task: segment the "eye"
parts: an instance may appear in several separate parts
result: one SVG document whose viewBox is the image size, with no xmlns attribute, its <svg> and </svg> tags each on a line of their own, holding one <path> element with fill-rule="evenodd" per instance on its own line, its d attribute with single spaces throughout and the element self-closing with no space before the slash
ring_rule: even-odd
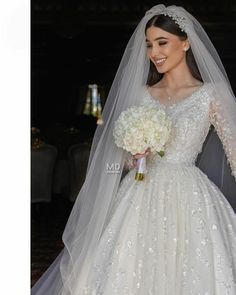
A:
<svg viewBox="0 0 236 295">
<path fill-rule="evenodd" d="M 146 46 L 147 48 L 151 48 L 152 46 L 152 45 L 147 43 Z"/>
<path fill-rule="evenodd" d="M 169 42 L 164 41 L 166 42 L 159 42 L 159 46 L 162 46 L 167 44 Z"/>
</svg>

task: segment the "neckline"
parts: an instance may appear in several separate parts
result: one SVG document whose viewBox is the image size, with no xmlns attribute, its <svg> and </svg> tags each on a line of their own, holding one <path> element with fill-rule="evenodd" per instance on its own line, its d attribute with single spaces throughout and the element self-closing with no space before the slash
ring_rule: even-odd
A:
<svg viewBox="0 0 236 295">
<path fill-rule="evenodd" d="M 160 102 L 159 99 L 154 98 L 149 91 L 147 85 L 145 85 L 146 92 L 147 92 L 149 96 L 153 101 L 157 103 L 161 106 L 165 108 L 170 108 L 175 106 L 180 105 L 192 99 L 195 95 L 196 94 L 202 89 L 203 89 L 203 88 L 205 84 L 204 83 L 200 86 L 189 95 L 183 99 L 174 103 L 170 104 L 171 105 L 166 105 Z"/>
</svg>

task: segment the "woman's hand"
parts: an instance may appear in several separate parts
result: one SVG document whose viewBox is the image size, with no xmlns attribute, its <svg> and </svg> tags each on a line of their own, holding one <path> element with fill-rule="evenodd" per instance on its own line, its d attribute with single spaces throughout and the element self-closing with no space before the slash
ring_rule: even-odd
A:
<svg viewBox="0 0 236 295">
<path fill-rule="evenodd" d="M 145 149 L 147 150 L 143 153 L 142 154 L 138 153 L 134 155 L 132 155 L 131 159 L 130 159 L 126 161 L 126 165 L 129 170 L 135 168 L 137 163 L 137 159 L 138 159 L 145 156 L 145 157 L 149 155 L 151 152 L 150 148 L 147 148 L 149 149 Z"/>
</svg>

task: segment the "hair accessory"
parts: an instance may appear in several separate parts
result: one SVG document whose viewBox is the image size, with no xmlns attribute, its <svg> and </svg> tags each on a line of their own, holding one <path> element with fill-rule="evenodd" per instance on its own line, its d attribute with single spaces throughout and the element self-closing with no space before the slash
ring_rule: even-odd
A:
<svg viewBox="0 0 236 295">
<path fill-rule="evenodd" d="M 187 33 L 188 29 L 187 22 L 186 18 L 182 15 L 181 15 L 179 10 L 178 12 L 175 10 L 171 8 L 173 8 L 172 6 L 166 7 L 164 7 L 166 6 L 161 4 L 161 5 L 154 6 L 154 7 L 147 11 L 145 15 L 155 14 L 158 15 L 162 14 L 166 16 L 168 16 L 173 19 L 176 24 L 180 27 L 181 31 L 183 31 Z"/>
<path fill-rule="evenodd" d="M 167 8 L 163 11 L 163 13 L 161 14 L 168 16 L 172 18 L 176 24 L 180 27 L 181 31 L 187 32 L 186 31 L 186 19 L 182 16 L 178 15 L 173 11 L 172 11 Z"/>
</svg>

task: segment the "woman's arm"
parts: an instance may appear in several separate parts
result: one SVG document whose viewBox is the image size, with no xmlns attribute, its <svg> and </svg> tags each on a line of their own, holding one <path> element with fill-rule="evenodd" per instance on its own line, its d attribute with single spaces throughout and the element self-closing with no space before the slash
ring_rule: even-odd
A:
<svg viewBox="0 0 236 295">
<path fill-rule="evenodd" d="M 236 130 L 231 130 L 227 121 L 223 116 L 223 106 L 215 99 L 213 99 L 210 104 L 210 121 L 213 126 L 214 126 L 217 133 L 222 143 L 225 153 L 227 157 L 227 161 L 230 165 L 232 173 L 231 173 L 234 177 L 236 181 Z M 235 116 L 236 118 L 236 113 Z"/>
</svg>

